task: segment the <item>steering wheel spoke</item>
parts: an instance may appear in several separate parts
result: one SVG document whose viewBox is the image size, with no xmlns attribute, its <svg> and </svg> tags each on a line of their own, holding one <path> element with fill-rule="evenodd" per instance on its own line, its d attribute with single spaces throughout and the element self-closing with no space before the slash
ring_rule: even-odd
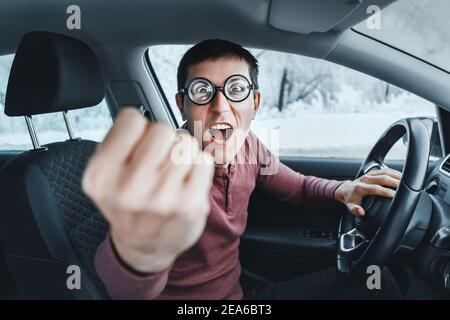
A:
<svg viewBox="0 0 450 320">
<path fill-rule="evenodd" d="M 389 167 L 382 162 L 378 162 L 374 161 L 368 164 L 367 165 L 362 171 L 361 169 L 361 174 L 363 175 L 373 170 L 386 169 Z"/>
<path fill-rule="evenodd" d="M 369 241 L 362 233 L 355 228 L 345 233 L 340 237 L 339 244 L 339 249 L 341 253 L 346 256 L 350 256 L 354 258 L 361 254 L 365 248 L 367 248 Z"/>
</svg>

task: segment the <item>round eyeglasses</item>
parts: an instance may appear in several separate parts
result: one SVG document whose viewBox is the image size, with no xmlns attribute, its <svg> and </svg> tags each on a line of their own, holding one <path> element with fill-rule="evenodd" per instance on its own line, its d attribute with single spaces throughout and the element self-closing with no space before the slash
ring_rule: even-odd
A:
<svg viewBox="0 0 450 320">
<path fill-rule="evenodd" d="M 217 92 L 221 91 L 228 100 L 235 102 L 241 102 L 248 98 L 251 91 L 257 89 L 245 76 L 236 74 L 231 76 L 226 79 L 223 86 L 214 86 L 208 79 L 199 77 L 192 80 L 187 88 L 181 88 L 178 92 L 183 95 L 187 95 L 194 104 L 203 105 L 210 103 L 214 98 Z"/>
</svg>

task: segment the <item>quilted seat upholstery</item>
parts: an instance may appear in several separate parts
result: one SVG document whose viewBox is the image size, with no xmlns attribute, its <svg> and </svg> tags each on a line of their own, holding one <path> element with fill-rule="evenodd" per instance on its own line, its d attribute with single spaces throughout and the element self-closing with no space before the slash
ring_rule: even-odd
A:
<svg viewBox="0 0 450 320">
<path fill-rule="evenodd" d="M 57 204 L 59 209 L 58 218 L 64 227 L 71 242 L 75 254 L 80 261 L 82 265 L 92 278 L 97 279 L 97 275 L 94 266 L 94 260 L 96 249 L 104 239 L 108 228 L 106 221 L 94 205 L 84 194 L 81 188 L 81 178 L 88 160 L 95 148 L 96 143 L 91 141 L 83 141 L 75 144 L 54 144 L 50 146 L 52 156 L 50 157 L 44 155 L 37 160 L 36 164 L 42 171 L 47 178 L 51 188 L 56 198 Z"/>
<path fill-rule="evenodd" d="M 39 297 L 77 299 L 108 298 L 103 285 L 96 273 L 94 266 L 94 260 L 97 247 L 105 237 L 108 225 L 93 203 L 84 194 L 81 187 L 81 180 L 84 169 L 97 144 L 93 141 L 81 140 L 54 143 L 46 146 L 47 150 L 34 150 L 28 151 L 11 160 L 2 169 L 0 177 L 0 193 L 4 195 L 5 203 L 2 212 L 1 234 L 3 238 L 5 256 L 19 292 L 25 292 L 27 298 Z M 77 265 L 81 268 L 82 290 L 68 290 L 66 284 L 68 265 Z M 46 273 L 51 273 L 48 278 L 41 276 Z M 27 272 L 24 277 L 24 268 Z"/>
</svg>

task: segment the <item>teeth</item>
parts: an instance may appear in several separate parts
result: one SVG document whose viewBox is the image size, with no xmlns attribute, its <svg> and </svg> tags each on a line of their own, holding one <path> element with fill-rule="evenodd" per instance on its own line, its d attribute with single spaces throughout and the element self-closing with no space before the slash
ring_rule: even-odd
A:
<svg viewBox="0 0 450 320">
<path fill-rule="evenodd" d="M 211 128 L 212 129 L 220 130 L 227 129 L 232 129 L 232 127 L 227 124 L 214 124 L 216 125 L 212 125 Z"/>
</svg>

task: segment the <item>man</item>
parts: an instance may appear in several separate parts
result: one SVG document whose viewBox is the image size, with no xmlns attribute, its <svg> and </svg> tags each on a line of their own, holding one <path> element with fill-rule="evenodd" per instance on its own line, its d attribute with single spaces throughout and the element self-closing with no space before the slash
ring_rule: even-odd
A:
<svg viewBox="0 0 450 320">
<path fill-rule="evenodd" d="M 332 207 L 342 203 L 355 215 L 364 215 L 361 200 L 367 195 L 392 197 L 399 182 L 400 174 L 392 170 L 373 171 L 354 181 L 341 182 L 302 175 L 293 171 L 284 165 L 266 149 L 248 128 L 260 105 L 261 94 L 258 89 L 258 63 L 251 53 L 235 43 L 222 40 L 207 40 L 197 44 L 186 52 L 179 65 L 176 101 L 185 122 L 184 126 L 190 134 L 174 131 L 162 125 L 149 123 L 134 109 L 126 108 L 118 116 L 113 127 L 90 161 L 83 178 L 83 188 L 96 204 L 110 224 L 110 233 L 97 251 L 96 268 L 111 298 L 162 299 L 240 299 L 244 297 L 239 283 L 240 269 L 238 249 L 240 237 L 245 230 L 249 197 L 256 185 L 280 200 L 316 208 Z M 284 296 L 270 293 L 272 288 L 264 294 L 266 298 Z M 293 297 L 302 299 L 303 293 Z M 253 294 L 246 297 L 259 297 Z"/>
</svg>

